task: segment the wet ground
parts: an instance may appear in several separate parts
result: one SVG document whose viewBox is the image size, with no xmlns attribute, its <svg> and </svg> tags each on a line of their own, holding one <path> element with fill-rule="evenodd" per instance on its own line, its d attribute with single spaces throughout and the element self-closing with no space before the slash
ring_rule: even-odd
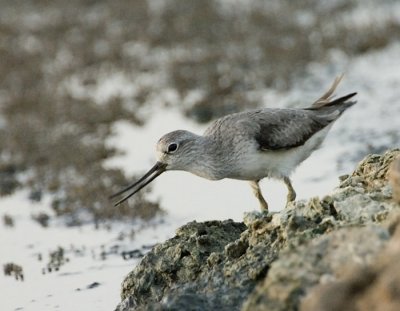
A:
<svg viewBox="0 0 400 311">
<path fill-rule="evenodd" d="M 400 145 L 400 135 L 396 126 L 400 110 L 399 104 L 400 6 L 396 1 L 296 1 L 230 1 L 149 1 L 46 1 L 0 2 L 0 195 L 1 232 L 9 249 L 0 250 L 2 266 L 10 263 L 23 268 L 25 285 L 16 285 L 12 275 L 3 278 L 7 288 L 29 292 L 34 283 L 44 286 L 31 297 L 27 293 L 25 302 L 35 298 L 43 309 L 44 298 L 51 290 L 49 278 L 56 283 L 66 266 L 71 276 L 75 266 L 83 276 L 71 287 L 67 280 L 51 302 L 62 309 L 66 291 L 98 283 L 102 285 L 89 288 L 93 293 L 87 301 L 99 301 L 101 289 L 113 292 L 111 307 L 118 299 L 119 281 L 109 275 L 125 275 L 134 263 L 124 260 L 123 251 L 146 252 L 142 247 L 171 235 L 176 227 L 189 220 L 240 218 L 243 212 L 257 207 L 247 186 L 237 182 L 210 183 L 189 175 L 164 175 L 154 186 L 118 208 L 113 208 L 108 196 L 137 177 L 153 163 L 153 144 L 164 132 L 182 127 L 201 133 L 208 121 L 231 112 L 258 107 L 304 107 L 318 98 L 337 74 L 346 73 L 337 95 L 358 90 L 358 104 L 346 113 L 333 128 L 322 149 L 300 167 L 292 178 L 300 198 L 323 194 L 336 185 L 338 176 L 349 171 L 366 154 Z M 149 222 L 153 235 L 146 234 L 124 239 L 119 248 L 106 259 L 109 265 L 99 259 L 102 252 L 109 253 L 121 234 L 126 237 L 143 227 L 142 219 Z M 58 272 L 42 275 L 42 270 L 60 246 L 68 260 Z M 267 183 L 264 191 L 278 210 L 285 195 L 280 186 Z M 80 244 L 87 249 L 84 256 L 78 257 L 70 245 L 85 236 Z M 95 265 L 99 278 L 86 274 Z M 42 253 L 43 262 L 38 262 L 37 253 Z M 9 303 L 14 308 L 26 305 Z M 79 234 L 79 228 L 89 228 Z"/>
</svg>

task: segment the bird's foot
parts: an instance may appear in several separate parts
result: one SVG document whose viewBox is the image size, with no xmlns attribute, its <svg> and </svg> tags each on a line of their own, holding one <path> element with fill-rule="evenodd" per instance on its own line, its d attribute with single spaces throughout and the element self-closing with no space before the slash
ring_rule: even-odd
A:
<svg viewBox="0 0 400 311">
<path fill-rule="evenodd" d="M 296 193 L 293 187 L 289 178 L 285 176 L 284 181 L 286 185 L 288 190 L 287 199 L 287 204 L 286 204 L 287 206 L 289 202 L 295 201 L 296 197 Z"/>
<path fill-rule="evenodd" d="M 287 196 L 287 201 L 288 203 L 291 202 L 295 201 L 296 197 L 296 193 L 292 192 L 289 192 Z"/>
<path fill-rule="evenodd" d="M 260 208 L 262 213 L 268 213 L 269 209 L 268 211 L 268 205 L 266 201 L 264 199 L 263 203 L 260 199 Z"/>
<path fill-rule="evenodd" d="M 295 195 L 289 194 L 288 194 L 286 198 L 287 203 L 292 202 L 295 200 L 296 200 L 296 193 Z"/>
<path fill-rule="evenodd" d="M 288 207 L 290 203 L 295 201 L 296 197 L 296 193 L 293 191 L 295 190 L 291 191 L 289 190 L 287 197 L 286 207 Z"/>
</svg>

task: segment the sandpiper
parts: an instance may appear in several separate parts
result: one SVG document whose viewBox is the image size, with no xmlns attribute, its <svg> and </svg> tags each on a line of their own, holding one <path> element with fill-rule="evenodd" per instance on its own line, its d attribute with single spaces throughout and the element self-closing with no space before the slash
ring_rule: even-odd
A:
<svg viewBox="0 0 400 311">
<path fill-rule="evenodd" d="M 231 114 L 216 120 L 208 127 L 203 135 L 197 135 L 191 132 L 183 130 L 178 130 L 168 133 L 161 137 L 156 146 L 157 162 L 142 178 L 111 196 L 112 199 L 132 189 L 133 191 L 115 203 L 117 206 L 132 196 L 164 172 L 170 170 L 184 170 L 210 180 L 218 180 L 226 178 L 236 179 L 249 181 L 253 191 L 260 204 L 261 210 L 268 211 L 268 205 L 261 192 L 259 181 L 266 177 L 283 180 L 288 189 L 287 202 L 294 201 L 296 196 L 289 177 L 295 168 L 320 146 L 332 125 L 346 109 L 354 105 L 356 101 L 348 101 L 357 93 L 352 93 L 334 100 L 332 95 L 343 76 L 336 78 L 329 90 L 324 94 L 309 107 L 301 109 L 288 109 L 268 108 Z"/>
</svg>

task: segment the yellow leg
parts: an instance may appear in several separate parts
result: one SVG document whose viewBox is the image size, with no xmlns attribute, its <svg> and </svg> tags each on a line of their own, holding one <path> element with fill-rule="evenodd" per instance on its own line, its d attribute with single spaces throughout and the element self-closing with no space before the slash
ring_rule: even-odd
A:
<svg viewBox="0 0 400 311">
<path fill-rule="evenodd" d="M 250 181 L 250 184 L 252 188 L 254 194 L 258 200 L 260 204 L 260 207 L 262 211 L 268 211 L 268 205 L 261 192 L 261 190 L 259 184 L 259 180 L 255 180 L 257 181 Z"/>
<path fill-rule="evenodd" d="M 296 197 L 296 193 L 293 187 L 289 178 L 288 177 L 284 177 L 284 182 L 288 189 L 287 200 L 287 204 L 292 201 L 294 201 Z"/>
</svg>

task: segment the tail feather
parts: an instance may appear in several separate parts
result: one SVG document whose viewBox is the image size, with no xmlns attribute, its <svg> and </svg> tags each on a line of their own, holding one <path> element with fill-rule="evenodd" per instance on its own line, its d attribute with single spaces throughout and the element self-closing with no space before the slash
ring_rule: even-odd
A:
<svg viewBox="0 0 400 311">
<path fill-rule="evenodd" d="M 333 94 L 340 82 L 343 78 L 344 74 L 339 75 L 341 76 L 336 77 L 331 86 L 326 92 L 311 105 L 307 110 L 321 110 L 325 107 L 331 107 L 335 106 L 339 109 L 340 113 L 341 113 L 348 108 L 354 105 L 357 101 L 347 101 L 358 93 L 352 93 L 344 96 L 337 99 L 333 100 L 334 95 Z"/>
<path fill-rule="evenodd" d="M 333 83 L 329 89 L 318 99 L 313 103 L 311 107 L 315 107 L 316 108 L 321 107 L 325 105 L 330 102 L 334 95 L 333 94 L 339 84 L 343 78 L 344 76 L 344 74 L 340 75 L 341 76 L 336 77 Z"/>
<path fill-rule="evenodd" d="M 341 112 L 354 105 L 358 101 L 347 101 L 351 98 L 353 97 L 358 93 L 354 92 L 334 100 L 328 102 L 323 105 L 319 105 L 318 107 L 312 106 L 308 108 L 305 109 L 308 110 L 332 110 L 330 109 L 325 109 L 330 107 L 334 108 L 334 110 L 338 109 Z"/>
<path fill-rule="evenodd" d="M 344 75 L 342 75 L 336 78 L 330 88 L 318 99 L 308 108 L 305 110 L 311 110 L 329 112 L 339 111 L 339 115 L 348 108 L 355 104 L 357 102 L 348 100 L 358 93 L 355 92 L 333 100 L 334 95 L 333 94 Z"/>
<path fill-rule="evenodd" d="M 354 97 L 357 93 L 358 92 L 355 92 L 351 93 L 339 98 L 325 104 L 326 105 L 321 106 L 321 108 L 324 107 L 329 107 L 336 106 L 340 105 L 345 107 L 346 108 L 347 108 L 355 104 L 357 102 L 355 101 L 347 101 L 351 98 Z"/>
</svg>

